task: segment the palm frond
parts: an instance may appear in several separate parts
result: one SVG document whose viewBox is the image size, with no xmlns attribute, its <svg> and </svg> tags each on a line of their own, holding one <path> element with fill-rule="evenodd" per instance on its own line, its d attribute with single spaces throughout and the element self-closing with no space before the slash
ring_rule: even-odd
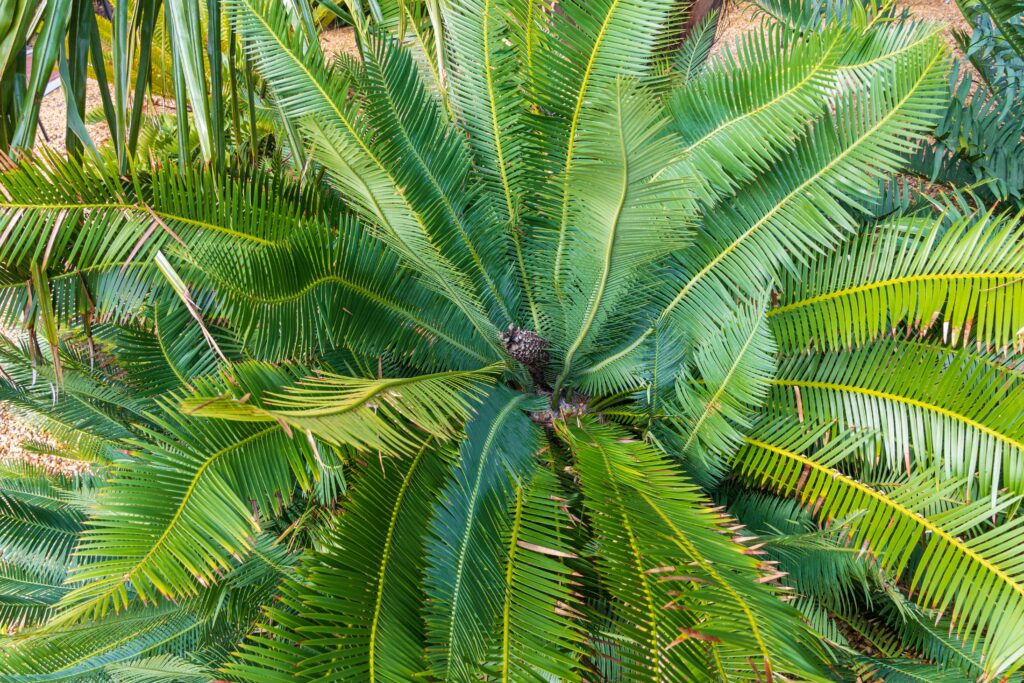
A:
<svg viewBox="0 0 1024 683">
<path fill-rule="evenodd" d="M 253 546 L 253 537 L 261 528 L 257 509 L 272 514 L 300 481 L 306 488 L 318 469 L 319 453 L 313 440 L 291 438 L 278 424 L 228 422 L 182 417 L 169 407 L 164 415 L 152 417 L 159 430 L 146 431 L 146 439 L 132 442 L 133 460 L 114 467 L 75 553 L 79 561 L 70 577 L 76 585 L 62 603 L 61 621 L 69 622 L 124 609 L 137 600 L 149 603 L 194 596 L 220 580 L 220 573 L 230 568 L 235 558 L 245 556 Z"/>
<path fill-rule="evenodd" d="M 659 180 L 653 177 L 673 158 L 675 139 L 663 134 L 665 124 L 653 95 L 618 81 L 608 92 L 608 101 L 595 102 L 581 123 L 575 148 L 579 156 L 566 187 L 569 221 L 563 231 L 565 260 L 555 278 L 563 289 L 558 328 L 567 332 L 552 338 L 555 354 L 563 359 L 564 366 L 555 385 L 556 394 L 566 378 L 571 377 L 575 356 L 586 357 L 595 340 L 607 335 L 604 324 L 632 287 L 639 271 L 648 268 L 672 252 L 685 247 L 691 239 L 694 209 L 687 183 L 679 179 Z M 547 297 L 556 298 L 557 290 Z"/>
<path fill-rule="evenodd" d="M 735 467 L 743 477 L 757 484 L 768 485 L 783 494 L 797 496 L 806 505 L 813 506 L 817 517 L 825 520 L 842 519 L 847 541 L 875 560 L 880 568 L 898 577 L 910 569 L 908 586 L 918 602 L 936 614 L 955 614 L 955 631 L 962 638 L 976 641 L 985 632 L 983 651 L 986 675 L 992 677 L 1008 673 L 1006 666 L 1016 667 L 1016 654 L 1021 646 L 1021 623 L 1024 618 L 1024 568 L 1012 549 L 1021 542 L 1023 532 L 1019 519 L 988 529 L 989 518 L 1014 503 L 1015 499 L 1002 500 L 994 510 L 986 499 L 925 516 L 924 512 L 962 485 L 954 479 L 932 487 L 917 479 L 885 495 L 835 468 L 870 440 L 864 436 L 834 439 L 826 447 L 807 452 L 823 432 L 793 423 L 769 425 L 746 439 L 747 445 L 737 457 Z M 927 473 L 917 476 L 933 480 Z"/>
<path fill-rule="evenodd" d="M 951 351 L 888 341 L 848 353 L 795 355 L 784 361 L 774 379 L 768 407 L 776 411 L 820 421 L 836 420 L 853 428 L 879 430 L 883 457 L 891 472 L 931 467 L 967 482 L 966 493 L 975 497 L 988 495 L 994 503 L 1000 489 L 1023 492 L 1021 460 L 1024 443 L 1019 415 L 1022 386 L 1001 368 L 976 357 L 969 351 Z"/>
<path fill-rule="evenodd" d="M 432 288 L 452 301 L 496 352 L 501 354 L 495 326 L 488 320 L 468 275 L 454 263 L 452 250 L 465 243 L 443 238 L 439 231 L 450 237 L 459 226 L 431 221 L 427 217 L 454 206 L 437 201 L 437 191 L 423 175 L 422 162 L 409 149 L 415 146 L 409 138 L 375 137 L 376 126 L 384 125 L 407 132 L 405 116 L 418 116 L 427 138 L 447 138 L 447 130 L 439 118 L 430 115 L 438 108 L 423 91 L 411 62 L 399 47 L 384 51 L 391 56 L 395 80 L 384 88 L 403 87 L 418 100 L 414 109 L 395 110 L 389 102 L 377 102 L 375 115 L 367 112 L 347 93 L 354 84 L 352 76 L 327 69 L 319 52 L 306 53 L 299 39 L 292 36 L 280 5 L 262 0 L 232 0 L 226 4 L 233 25 L 244 39 L 244 45 L 285 111 L 302 122 L 314 154 L 356 208 L 382 229 L 382 237 Z M 382 86 L 378 76 L 378 91 Z"/>
<path fill-rule="evenodd" d="M 449 440 L 458 434 L 457 425 L 468 416 L 472 405 L 485 391 L 483 386 L 491 381 L 499 365 L 472 371 L 452 371 L 419 376 L 378 379 L 365 379 L 322 372 L 314 376 L 303 377 L 269 365 L 250 364 L 235 367 L 236 383 L 241 382 L 234 396 L 226 396 L 226 385 L 214 394 L 215 384 L 199 389 L 200 395 L 187 398 L 180 405 L 188 414 L 262 425 L 282 423 L 337 445 L 350 445 L 361 449 L 400 453 L 416 444 L 423 434 Z"/>
<path fill-rule="evenodd" d="M 431 520 L 424 585 L 428 601 L 425 613 L 427 628 L 427 657 L 430 671 L 441 680 L 468 681 L 475 677 L 502 606 L 501 594 L 492 588 L 502 582 L 503 556 L 507 550 L 501 541 L 511 522 L 507 513 L 514 499 L 516 486 L 528 477 L 535 464 L 533 457 L 541 448 L 540 430 L 522 411 L 524 396 L 498 389 L 490 393 L 466 428 L 467 436 L 460 446 L 459 460 L 452 468 Z"/>
<path fill-rule="evenodd" d="M 365 467 L 343 516 L 321 552 L 316 553 L 299 568 L 299 578 L 288 582 L 280 605 L 267 610 L 266 636 L 257 634 L 243 645 L 237 659 L 227 669 L 232 676 L 241 681 L 281 681 L 312 680 L 333 675 L 372 681 L 408 680 L 426 668 L 422 655 L 425 634 L 419 607 L 421 600 L 420 577 L 425 567 L 425 520 L 429 519 L 434 491 L 442 484 L 451 453 L 426 444 L 414 457 L 403 460 L 389 458 Z"/>
<path fill-rule="evenodd" d="M 584 504 L 602 549 L 597 559 L 613 602 L 615 632 L 607 635 L 617 643 L 616 655 L 626 680 L 651 680 L 692 678 L 756 679 L 775 671 L 796 670 L 815 678 L 820 664 L 800 633 L 773 630 L 774 615 L 789 609 L 757 578 L 756 563 L 716 529 L 717 515 L 701 503 L 701 497 L 657 449 L 635 440 L 618 428 L 598 425 L 586 418 L 578 426 L 562 425 L 560 432 L 569 442 L 584 495 Z"/>
<path fill-rule="evenodd" d="M 654 329 L 673 319 L 681 319 L 681 330 L 713 319 L 722 306 L 732 307 L 736 289 L 755 297 L 767 279 L 819 252 L 833 247 L 858 225 L 849 205 L 866 202 L 877 194 L 878 180 L 897 170 L 935 121 L 937 105 L 941 100 L 948 61 L 943 48 L 935 43 L 931 49 L 918 51 L 900 61 L 897 76 L 875 77 L 866 93 L 841 97 L 835 118 L 803 138 L 773 172 L 748 186 L 737 200 L 708 214 L 695 246 L 678 254 L 677 276 L 667 280 L 653 298 L 659 302 L 652 321 L 628 343 L 616 345 L 584 371 L 585 381 L 602 390 L 617 388 L 635 374 L 636 350 L 650 337 Z"/>
<path fill-rule="evenodd" d="M 716 334 L 701 341 L 693 352 L 694 372 L 682 374 L 676 381 L 676 399 L 669 407 L 669 424 L 684 440 L 681 449 L 685 454 L 705 459 L 710 456 L 730 453 L 740 441 L 742 434 L 750 427 L 752 414 L 764 401 L 776 366 L 774 340 L 762 313 L 766 302 L 763 298 L 760 306 L 752 305 L 740 310 L 733 318 L 724 321 Z"/>
<path fill-rule="evenodd" d="M 1024 277 L 1024 253 L 1019 246 L 1021 235 L 1021 216 L 997 216 L 991 211 L 945 226 L 943 220 L 896 218 L 819 260 L 810 262 L 782 283 L 778 307 L 767 313 L 773 330 L 785 351 L 799 351 L 813 345 L 823 350 L 865 345 L 905 323 L 907 334 L 927 335 L 932 327 L 941 325 L 942 339 L 954 346 L 973 337 L 978 348 L 1007 350 L 1023 343 L 1024 311 L 1015 310 Z"/>
</svg>

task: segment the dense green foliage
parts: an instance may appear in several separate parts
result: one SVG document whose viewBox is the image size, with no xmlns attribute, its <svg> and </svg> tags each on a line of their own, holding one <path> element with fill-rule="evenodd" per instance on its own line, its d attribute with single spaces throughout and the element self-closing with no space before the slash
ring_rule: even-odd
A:
<svg viewBox="0 0 1024 683">
<path fill-rule="evenodd" d="M 1019 677 L 1024 660 L 1024 236 L 1020 87 L 1020 0 L 982 0 L 964 7 L 976 34 L 961 37 L 976 71 L 954 62 L 938 28 L 863 2 L 761 1 L 764 25 L 713 59 L 714 14 L 680 41 L 685 5 L 667 0 L 461 0 L 348 4 L 238 0 L 118 2 L 111 27 L 75 2 L 50 1 L 41 23 L 18 29 L 57 52 L 69 97 L 70 155 L 33 152 L 33 101 L 0 114 L 0 140 L 12 154 L 0 175 L 0 323 L 19 332 L 0 340 L 0 400 L 54 436 L 62 456 L 91 463 L 87 474 L 68 478 L 10 464 L 0 470 L 0 681 L 456 681 L 995 680 Z M 114 141 L 94 146 L 73 84 L 102 66 L 105 44 L 121 55 L 104 110 Z M 337 16 L 354 25 L 361 58 L 326 60 L 316 38 L 321 19 Z M 178 114 L 165 120 L 143 111 L 168 66 L 154 56 L 168 54 Z M 0 30 L 0 102 L 27 83 L 7 69 Z M 76 30 L 77 61 L 61 61 L 65 31 Z M 941 184 L 944 195 L 918 193 L 910 174 Z"/>
</svg>

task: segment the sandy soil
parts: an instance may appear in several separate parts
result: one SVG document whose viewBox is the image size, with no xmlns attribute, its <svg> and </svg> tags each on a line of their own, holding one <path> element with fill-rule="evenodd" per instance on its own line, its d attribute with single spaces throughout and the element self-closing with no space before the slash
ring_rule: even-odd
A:
<svg viewBox="0 0 1024 683">
<path fill-rule="evenodd" d="M 912 17 L 945 25 L 945 36 L 951 48 L 956 48 L 952 35 L 952 30 L 969 30 L 967 23 L 963 18 L 954 0 L 897 0 L 897 9 L 907 8 Z M 756 28 L 761 20 L 754 6 L 748 2 L 734 2 L 723 17 L 719 27 L 718 40 L 712 51 L 713 56 L 737 41 L 740 37 Z"/>
</svg>

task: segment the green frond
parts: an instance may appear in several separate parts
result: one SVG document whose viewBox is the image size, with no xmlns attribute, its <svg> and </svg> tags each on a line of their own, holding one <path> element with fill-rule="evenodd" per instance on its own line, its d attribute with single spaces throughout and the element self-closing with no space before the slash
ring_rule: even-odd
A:
<svg viewBox="0 0 1024 683">
<path fill-rule="evenodd" d="M 751 305 L 738 310 L 734 316 L 722 322 L 716 333 L 699 341 L 693 352 L 693 372 L 684 371 L 676 381 L 675 400 L 667 406 L 669 427 L 683 440 L 682 453 L 704 459 L 732 452 L 739 443 L 743 434 L 751 425 L 753 412 L 764 402 L 776 367 L 775 344 L 764 317 L 765 299 L 758 305 Z"/>
<path fill-rule="evenodd" d="M 820 349 L 842 349 L 873 341 L 899 327 L 922 336 L 941 326 L 941 338 L 954 346 L 972 337 L 979 348 L 1007 350 L 1022 343 L 1024 312 L 1016 302 L 1024 300 L 1024 252 L 1021 248 L 1022 227 L 1021 216 L 995 216 L 992 211 L 945 226 L 943 220 L 896 218 L 822 258 L 808 263 L 782 282 L 778 306 L 767 314 L 782 349 L 793 352 L 813 346 Z"/>
<path fill-rule="evenodd" d="M 280 5 L 262 0 L 230 0 L 226 5 L 234 27 L 244 39 L 243 44 L 284 111 L 301 122 L 314 157 L 328 169 L 332 179 L 359 212 L 381 228 L 381 236 L 402 257 L 407 266 L 419 272 L 427 284 L 458 307 L 492 350 L 500 354 L 496 328 L 488 319 L 468 275 L 453 260 L 461 242 L 451 239 L 460 226 L 430 220 L 435 214 L 454 208 L 438 198 L 438 186 L 424 177 L 423 161 L 416 154 L 417 143 L 409 137 L 411 124 L 405 117 L 417 117 L 426 139 L 449 139 L 451 149 L 461 149 L 440 119 L 431 115 L 438 107 L 423 90 L 411 61 L 400 48 L 384 49 L 394 70 L 386 76 L 392 80 L 384 84 L 383 63 L 377 63 L 376 92 L 402 86 L 419 101 L 399 110 L 389 102 L 374 98 L 373 113 L 361 107 L 357 99 L 348 97 L 350 87 L 358 86 L 349 75 L 327 69 L 318 53 L 306 54 L 297 38 L 292 37 Z M 391 135 L 375 136 L 388 130 Z"/>
<path fill-rule="evenodd" d="M 258 510 L 272 515 L 300 482 L 306 488 L 318 469 L 319 452 L 311 439 L 292 438 L 277 424 L 230 422 L 185 417 L 169 412 L 152 418 L 160 431 L 147 431 L 145 440 L 131 442 L 133 460 L 114 466 L 75 552 L 78 564 L 70 574 L 75 587 L 64 599 L 60 619 L 65 622 L 103 615 L 126 608 L 137 600 L 153 603 L 198 595 L 204 587 L 219 583 L 221 573 L 252 549 L 254 535 L 261 529 Z"/>
<path fill-rule="evenodd" d="M 117 440 L 131 437 L 133 433 L 127 424 L 142 419 L 143 406 L 139 400 L 89 367 L 89 358 L 74 358 L 71 348 L 62 345 L 63 375 L 59 389 L 52 365 L 46 362 L 46 356 L 27 335 L 21 337 L 17 345 L 0 334 L 0 365 L 3 369 L 3 378 L 0 382 L 0 397 L 14 412 L 41 427 L 55 439 L 77 449 L 80 454 L 92 454 L 91 459 L 102 461 L 116 458 L 112 446 Z"/>
<path fill-rule="evenodd" d="M 605 322 L 631 292 L 641 270 L 648 269 L 665 256 L 688 245 L 696 212 L 685 179 L 657 180 L 656 175 L 674 155 L 676 139 L 664 134 L 666 124 L 654 95 L 621 80 L 612 85 L 605 100 L 594 102 L 581 123 L 575 148 L 580 157 L 573 166 L 566 186 L 569 220 L 564 229 L 565 247 L 561 272 L 554 275 L 563 287 L 558 329 L 566 331 L 552 338 L 553 349 L 564 364 L 555 386 L 556 394 L 565 379 L 572 377 L 573 362 L 577 355 L 585 359 L 597 339 L 611 335 L 612 329 L 605 329 Z M 557 292 L 551 292 L 547 299 L 555 299 Z"/>
<path fill-rule="evenodd" d="M 579 658 L 583 648 L 582 615 L 573 612 L 572 606 L 579 601 L 576 582 L 566 561 L 577 558 L 567 539 L 569 522 L 556 477 L 548 468 L 537 468 L 529 480 L 517 484 L 509 528 L 505 536 L 507 555 L 499 632 L 493 643 L 494 654 L 488 659 L 496 664 L 483 668 L 488 674 L 505 683 L 513 681 L 538 680 L 553 676 L 562 681 L 578 681 L 581 675 Z"/>
<path fill-rule="evenodd" d="M 584 498 L 584 506 L 601 550 L 595 558 L 612 601 L 615 632 L 605 635 L 616 643 L 615 655 L 625 680 L 746 679 L 755 680 L 776 671 L 797 671 L 818 680 L 821 662 L 807 646 L 804 633 L 776 630 L 772 624 L 794 623 L 782 615 L 789 610 L 758 577 L 755 561 L 717 529 L 718 516 L 659 450 L 636 440 L 619 428 L 599 425 L 587 418 L 576 425 L 559 425 L 559 433 L 570 443 Z"/>
<path fill-rule="evenodd" d="M 451 453 L 426 445 L 412 457 L 402 460 L 389 458 L 365 466 L 354 487 L 354 493 L 325 547 L 299 566 L 298 578 L 287 583 L 280 605 L 269 608 L 263 634 L 251 635 L 227 670 L 234 679 L 245 681 L 306 681 L 332 675 L 373 682 L 409 680 L 426 667 L 422 655 L 425 635 L 420 609 L 422 599 L 419 583 L 425 564 L 425 540 L 434 492 L 441 486 Z"/>
<path fill-rule="evenodd" d="M 208 317 L 226 322 L 252 358 L 269 361 L 314 357 L 345 346 L 372 357 L 391 352 L 405 356 L 406 362 L 431 368 L 486 364 L 488 356 L 479 349 L 473 328 L 467 324 L 454 306 L 417 282 L 392 251 L 365 226 L 351 216 L 343 215 L 333 224 L 312 222 L 296 226 L 288 237 L 274 245 L 245 249 L 232 244 L 216 245 L 185 257 L 194 270 L 189 275 L 200 283 L 197 298 L 211 302 L 205 307 Z"/>
<path fill-rule="evenodd" d="M 929 486 L 934 477 L 923 473 L 886 494 L 844 474 L 836 467 L 870 441 L 870 434 L 834 439 L 820 449 L 810 449 L 824 432 L 795 422 L 770 424 L 746 438 L 747 446 L 736 456 L 735 469 L 754 485 L 768 485 L 784 495 L 795 495 L 806 505 L 814 507 L 815 515 L 824 521 L 841 519 L 848 542 L 875 561 L 880 568 L 897 576 L 907 574 L 909 589 L 918 603 L 939 615 L 949 610 L 955 617 L 955 632 L 963 639 L 978 640 L 983 632 L 988 635 L 982 645 L 986 674 L 993 677 L 1007 673 L 1006 668 L 1020 666 L 1016 661 L 1022 642 L 1024 614 L 1024 567 L 1014 550 L 1024 538 L 1019 518 L 989 529 L 990 518 L 1012 505 L 1016 499 L 1001 500 L 994 509 L 986 499 L 927 515 L 923 513 L 961 486 L 957 480 Z"/>
<path fill-rule="evenodd" d="M 576 0 L 559 3 L 557 12 L 550 12 L 546 29 L 538 32 L 536 53 L 531 64 L 529 86 L 539 108 L 552 115 L 542 123 L 545 134 L 540 164 L 556 175 L 542 202 L 556 233 L 554 245 L 553 262 L 541 272 L 554 272 L 556 293 L 561 291 L 560 277 L 567 257 L 570 204 L 569 184 L 582 153 L 576 148 L 579 129 L 586 110 L 597 94 L 610 88 L 618 78 L 642 79 L 653 71 L 658 54 L 672 38 L 669 28 L 678 9 L 667 0 L 602 0 L 584 3 Z"/>
<path fill-rule="evenodd" d="M 31 568 L 16 564 L 0 561 L 0 633 L 21 629 L 27 626 L 34 626 L 49 617 L 55 604 L 62 598 L 66 591 L 63 585 L 63 572 L 59 572 L 60 579 L 52 576 L 50 571 L 43 567 L 36 566 Z"/>
<path fill-rule="evenodd" d="M 968 21 L 976 25 L 979 14 L 986 15 L 998 29 L 1000 35 L 1021 59 L 1024 59 L 1024 27 L 1021 23 L 1020 17 L 1024 12 L 1024 4 L 1019 0 L 958 0 L 957 4 Z"/>
<path fill-rule="evenodd" d="M 500 368 L 496 365 L 473 371 L 452 371 L 419 376 L 378 379 L 365 379 L 322 372 L 314 376 L 302 376 L 301 369 L 290 370 L 260 364 L 234 366 L 235 383 L 234 396 L 224 395 L 228 388 L 214 383 L 199 390 L 199 395 L 188 397 L 180 403 L 186 414 L 222 420 L 232 420 L 264 427 L 277 424 L 288 425 L 336 445 L 350 445 L 362 450 L 400 454 L 417 445 L 424 435 L 450 440 L 460 432 L 458 428 Z"/>
<path fill-rule="evenodd" d="M 917 51 L 900 61 L 896 74 L 872 79 L 866 92 L 840 97 L 834 116 L 801 139 L 773 171 L 747 186 L 734 202 L 721 205 L 707 215 L 694 246 L 677 254 L 672 278 L 663 278 L 650 298 L 658 304 L 645 328 L 626 343 L 609 344 L 604 354 L 584 371 L 585 381 L 604 390 L 619 388 L 625 379 L 636 375 L 637 351 L 662 324 L 677 319 L 680 328 L 707 328 L 720 310 L 731 308 L 737 291 L 756 297 L 767 279 L 833 246 L 857 227 L 850 205 L 865 202 L 877 194 L 879 180 L 896 171 L 930 128 L 945 87 L 944 75 L 949 64 L 944 49 L 936 43 L 932 49 Z"/>
<path fill-rule="evenodd" d="M 510 242 L 514 251 L 517 274 L 516 284 L 522 291 L 535 329 L 540 329 L 540 313 L 533 291 L 534 284 L 527 275 L 522 234 L 518 222 L 525 203 L 525 196 L 538 183 L 527 171 L 532 146 L 528 135 L 525 84 L 529 82 L 529 64 L 522 64 L 522 54 L 512 43 L 522 28 L 514 24 L 516 20 L 532 24 L 537 18 L 528 16 L 536 4 L 536 0 L 465 0 L 442 5 L 447 35 L 448 63 L 452 71 L 447 92 L 458 122 L 467 133 L 479 179 L 484 187 L 482 194 L 493 212 L 493 220 L 504 230 L 505 238 L 500 243 Z"/>
<path fill-rule="evenodd" d="M 160 280 L 151 258 L 158 252 L 201 250 L 212 244 L 271 245 L 287 236 L 291 224 L 324 210 L 312 193 L 254 171 L 240 172 L 235 178 L 221 177 L 209 171 L 154 164 L 137 169 L 136 176 L 122 180 L 115 165 L 81 167 L 47 154 L 0 175 L 0 236 L 0 321 L 14 327 L 26 304 L 25 282 L 33 261 L 46 271 L 54 299 L 54 310 L 59 320 L 75 320 L 86 311 L 95 316 L 124 316 L 137 314 L 150 289 Z M 203 201 L 216 196 L 217 202 Z"/>
<path fill-rule="evenodd" d="M 507 513 L 516 497 L 516 489 L 536 465 L 533 457 L 541 448 L 541 431 L 523 412 L 525 395 L 499 389 L 491 392 L 466 426 L 466 438 L 460 446 L 458 461 L 453 465 L 432 516 L 426 550 L 428 556 L 423 585 L 426 594 L 427 656 L 430 672 L 441 681 L 471 681 L 475 679 L 502 609 L 502 594 L 494 588 L 502 584 L 506 547 L 501 540 L 510 527 L 510 517 Z"/>
<path fill-rule="evenodd" d="M 681 47 L 673 59 L 670 73 L 674 82 L 680 84 L 686 84 L 697 79 L 704 72 L 717 35 L 720 21 L 720 15 L 718 11 L 711 11 L 702 18 L 690 31 Z"/>
<path fill-rule="evenodd" d="M 1024 491 L 1022 461 L 1024 438 L 1019 413 L 1024 387 L 999 367 L 978 359 L 968 351 L 955 352 L 889 341 L 846 353 L 804 354 L 785 359 L 774 379 L 768 407 L 777 413 L 801 416 L 809 420 L 826 421 L 837 420 L 843 425 L 859 429 L 879 430 L 882 458 L 892 472 L 933 467 L 950 476 L 967 482 L 966 494 L 972 497 L 989 495 L 994 503 L 1000 488 L 1017 493 Z"/>
<path fill-rule="evenodd" d="M 107 683 L 117 667 L 138 664 L 138 659 L 170 652 L 187 652 L 197 647 L 210 633 L 213 626 L 210 622 L 199 619 L 181 607 L 167 607 L 137 609 L 108 619 L 58 629 L 51 627 L 38 633 L 26 633 L 4 638 L 0 650 L 0 676 L 11 683 Z"/>
<path fill-rule="evenodd" d="M 157 655 L 119 664 L 107 665 L 106 671 L 112 679 L 120 683 L 208 683 L 211 677 L 211 673 L 207 668 L 192 663 L 182 658 L 171 655 Z"/>
<path fill-rule="evenodd" d="M 792 147 L 792 143 L 811 123 L 827 114 L 827 100 L 869 87 L 873 79 L 905 68 L 904 61 L 933 55 L 942 45 L 934 27 L 919 25 L 874 26 L 865 31 L 834 26 L 802 36 L 777 28 L 756 30 L 741 38 L 735 50 L 711 65 L 701 77 L 672 93 L 667 104 L 673 127 L 683 138 L 680 160 L 665 172 L 669 175 L 680 174 L 695 177 L 703 203 L 713 205 L 769 169 Z"/>
</svg>

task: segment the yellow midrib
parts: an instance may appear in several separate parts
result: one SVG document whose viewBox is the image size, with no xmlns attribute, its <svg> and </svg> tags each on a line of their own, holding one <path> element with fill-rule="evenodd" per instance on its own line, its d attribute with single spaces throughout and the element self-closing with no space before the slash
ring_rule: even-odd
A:
<svg viewBox="0 0 1024 683">
<path fill-rule="evenodd" d="M 589 89 L 591 75 L 606 34 L 621 0 L 614 0 L 607 13 L 596 38 L 583 73 L 569 131 L 566 162 L 562 192 L 561 213 L 553 276 L 556 284 L 556 292 L 559 288 L 561 263 L 564 251 L 565 234 L 568 218 L 568 201 L 570 172 L 573 165 L 576 137 L 582 109 L 586 94 Z"/>
<path fill-rule="evenodd" d="M 181 223 L 232 236 L 242 240 L 250 241 L 263 245 L 273 245 L 273 241 L 258 237 L 222 226 L 165 212 L 146 205 L 123 203 L 58 204 L 33 204 L 0 202 L 0 209 L 47 211 L 66 210 L 99 210 L 122 211 L 152 212 L 166 221 Z"/>
<path fill-rule="evenodd" d="M 798 453 L 749 437 L 743 437 L 746 442 L 758 448 L 789 458 L 829 476 L 832 481 L 840 481 L 874 499 L 889 508 L 912 520 L 924 530 L 932 533 L 934 537 L 940 538 L 948 544 L 956 548 L 965 555 L 994 575 L 998 577 L 1020 596 L 1024 597 L 1024 586 L 1017 582 L 1006 572 L 936 524 L 929 519 L 866 485 Z"/>
<path fill-rule="evenodd" d="M 851 296 L 866 291 L 905 284 L 934 281 L 986 279 L 1020 279 L 1024 276 L 1022 272 L 968 272 L 964 273 L 945 273 L 925 274 L 897 277 L 841 289 L 807 298 L 770 310 L 766 313 L 767 317 L 783 314 L 796 309 L 847 296 Z"/>
<path fill-rule="evenodd" d="M 505 598 L 503 608 L 502 633 L 502 681 L 509 683 L 510 637 L 511 628 L 510 624 L 514 566 L 518 546 L 517 542 L 521 533 L 524 498 L 523 486 L 519 484 L 516 488 L 516 501 L 510 538 L 508 558 L 506 568 L 506 575 Z"/>
<path fill-rule="evenodd" d="M 689 436 L 683 447 L 684 451 L 688 448 L 696 436 L 700 428 L 706 420 L 714 411 L 714 407 L 724 393 L 729 382 L 736 371 L 758 332 L 759 327 L 756 323 L 752 328 L 751 332 L 741 348 L 735 355 L 734 361 L 720 385 L 706 405 L 700 417 L 696 422 L 690 432 Z"/>
<path fill-rule="evenodd" d="M 383 588 L 391 555 L 392 541 L 397 524 L 397 518 L 409 486 L 417 467 L 422 460 L 429 444 L 429 439 L 417 455 L 405 476 L 396 497 L 384 543 L 384 547 L 377 579 L 377 586 L 374 598 L 374 611 L 372 619 L 368 645 L 369 669 L 369 682 L 376 682 L 376 643 L 383 598 Z"/>
<path fill-rule="evenodd" d="M 596 372 L 628 354 L 653 333 L 656 325 L 666 318 L 685 297 L 704 277 L 743 243 L 748 238 L 759 230 L 770 219 L 791 201 L 813 183 L 817 181 L 855 150 L 898 113 L 910 98 L 917 94 L 918 89 L 931 72 L 932 68 L 936 62 L 943 57 L 944 52 L 937 52 L 927 66 L 923 68 L 920 76 L 904 97 L 882 118 L 860 137 L 855 143 L 849 146 L 817 172 L 784 197 L 761 218 L 739 236 L 688 281 L 659 315 L 654 326 L 650 327 L 621 351 L 612 354 L 590 368 L 587 373 Z"/>
<path fill-rule="evenodd" d="M 792 386 L 804 388 L 840 391 L 868 396 L 875 398 L 903 404 L 934 412 L 963 423 L 1013 447 L 1024 452 L 1024 443 L 1017 441 L 1010 437 L 967 416 L 941 406 L 905 396 L 859 386 L 820 381 L 783 379 L 775 379 L 769 380 L 769 384 L 780 386 Z"/>
</svg>

